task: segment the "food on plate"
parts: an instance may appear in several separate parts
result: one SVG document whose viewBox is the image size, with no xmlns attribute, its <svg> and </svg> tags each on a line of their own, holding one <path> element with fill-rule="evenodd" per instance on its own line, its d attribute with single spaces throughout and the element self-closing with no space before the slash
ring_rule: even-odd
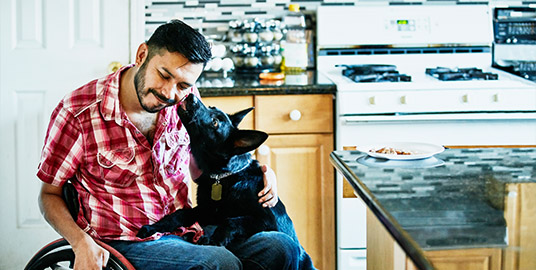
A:
<svg viewBox="0 0 536 270">
<path fill-rule="evenodd" d="M 389 147 L 384 147 L 377 150 L 373 149 L 369 150 L 369 152 L 379 153 L 380 154 L 399 155 L 410 155 L 417 154 L 413 151 L 406 151 Z"/>
</svg>

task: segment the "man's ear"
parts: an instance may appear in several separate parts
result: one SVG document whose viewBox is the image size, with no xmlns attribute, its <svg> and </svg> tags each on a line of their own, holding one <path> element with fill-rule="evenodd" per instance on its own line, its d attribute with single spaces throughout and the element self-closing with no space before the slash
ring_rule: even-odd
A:
<svg viewBox="0 0 536 270">
<path fill-rule="evenodd" d="M 148 47 L 146 43 L 141 43 L 143 44 L 140 44 L 136 53 L 136 57 L 135 62 L 137 67 L 139 68 L 144 62 L 147 58 L 148 54 Z"/>
<path fill-rule="evenodd" d="M 234 150 L 234 154 L 237 155 L 245 153 L 253 150 L 257 148 L 268 138 L 268 134 L 264 132 L 255 130 L 237 130 L 233 136 Z"/>
<path fill-rule="evenodd" d="M 231 115 L 229 115 L 229 117 L 235 127 L 238 127 L 238 125 L 249 112 L 255 108 L 253 107 L 251 107 L 235 113 Z"/>
</svg>

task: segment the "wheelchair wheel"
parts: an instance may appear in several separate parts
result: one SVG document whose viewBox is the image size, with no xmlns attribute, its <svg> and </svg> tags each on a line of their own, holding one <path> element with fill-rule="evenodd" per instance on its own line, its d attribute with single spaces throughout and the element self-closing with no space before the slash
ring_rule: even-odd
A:
<svg viewBox="0 0 536 270">
<path fill-rule="evenodd" d="M 52 242 L 36 253 L 24 269 L 27 270 L 64 270 L 73 269 L 75 257 L 72 249 L 68 242 L 64 239 L 59 239 L 53 242 Z M 104 269 L 109 270 L 134 270 L 134 267 L 121 255 L 115 250 L 109 246 L 99 241 L 99 244 L 111 252 L 107 265 Z"/>
</svg>

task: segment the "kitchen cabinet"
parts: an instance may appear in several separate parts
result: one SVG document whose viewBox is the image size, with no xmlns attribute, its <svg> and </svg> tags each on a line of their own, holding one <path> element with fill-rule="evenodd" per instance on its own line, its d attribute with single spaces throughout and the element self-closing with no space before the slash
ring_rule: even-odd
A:
<svg viewBox="0 0 536 270">
<path fill-rule="evenodd" d="M 413 263 L 398 244 L 394 240 L 385 228 L 371 211 L 367 207 L 367 270 L 419 270 Z M 455 270 L 459 269 L 470 270 L 501 270 L 502 253 L 500 248 L 476 248 L 474 249 L 460 249 L 446 250 L 424 251 L 424 254 L 437 270 Z"/>
<path fill-rule="evenodd" d="M 505 196 L 504 200 L 495 201 L 491 200 L 493 202 L 503 202 L 505 205 L 495 205 L 499 208 L 504 208 L 504 213 L 507 224 L 509 248 L 504 249 L 503 261 L 503 270 L 528 269 L 536 269 L 536 260 L 533 258 L 536 250 L 536 232 L 532 226 L 536 223 L 536 183 L 510 183 L 506 184 L 502 183 L 502 189 L 491 189 L 499 192 Z M 489 182 L 496 186 L 493 180 Z"/>
<path fill-rule="evenodd" d="M 334 172 L 329 160 L 329 154 L 334 148 L 333 125 L 333 96 L 329 94 L 311 94 L 309 95 L 262 95 L 211 97 L 203 97 L 204 103 L 208 106 L 215 106 L 228 113 L 235 112 L 251 106 L 255 107 L 254 113 L 250 113 L 239 126 L 244 129 L 251 128 L 264 131 L 270 135 L 266 142 L 256 151 L 256 157 L 262 164 L 266 164 L 273 169 L 277 177 L 277 191 L 295 225 L 296 231 L 301 243 L 312 258 L 316 268 L 321 269 L 335 270 L 335 205 Z"/>
</svg>

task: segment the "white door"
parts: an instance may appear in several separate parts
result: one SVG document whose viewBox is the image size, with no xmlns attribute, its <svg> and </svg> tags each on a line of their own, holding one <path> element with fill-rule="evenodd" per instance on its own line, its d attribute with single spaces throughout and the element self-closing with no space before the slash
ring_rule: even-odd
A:
<svg viewBox="0 0 536 270">
<path fill-rule="evenodd" d="M 64 95 L 93 79 L 106 75 L 108 63 L 115 61 L 128 65 L 130 52 L 129 37 L 130 28 L 129 0 L 56 0 L 52 1 L 38 0 L 0 0 L 0 165 L 0 269 L 22 269 L 34 253 L 47 243 L 59 237 L 43 219 L 38 208 L 37 198 L 41 183 L 36 176 L 38 162 L 51 112 Z"/>
</svg>

